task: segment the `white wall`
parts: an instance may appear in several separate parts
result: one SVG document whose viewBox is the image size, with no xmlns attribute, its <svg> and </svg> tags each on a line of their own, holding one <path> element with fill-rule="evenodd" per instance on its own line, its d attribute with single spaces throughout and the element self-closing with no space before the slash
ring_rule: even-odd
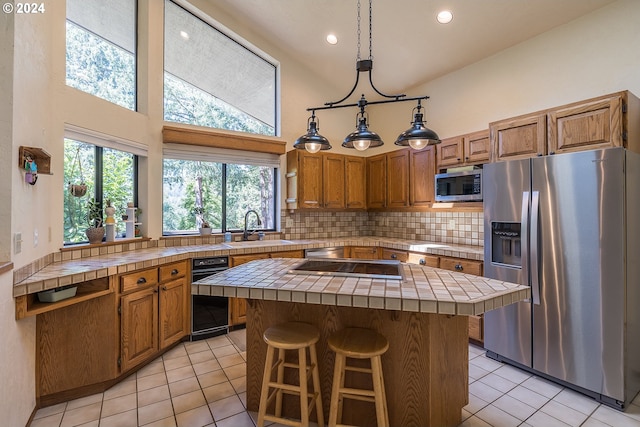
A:
<svg viewBox="0 0 640 427">
<path fill-rule="evenodd" d="M 147 144 L 150 156 L 142 166 L 141 207 L 145 210 L 146 234 L 156 238 L 161 234 L 161 140 L 162 112 L 162 2 L 158 0 L 141 0 L 140 13 L 143 18 L 140 27 L 148 30 L 148 36 L 142 37 L 139 63 L 141 74 L 140 112 L 133 112 L 64 86 L 64 55 L 65 9 L 62 1 L 48 2 L 46 14 L 15 16 L 13 133 L 10 189 L 12 201 L 10 219 L 12 233 L 23 232 L 23 253 L 11 256 L 17 268 L 58 250 L 62 241 L 62 192 L 65 184 L 62 178 L 63 131 L 65 122 Z M 475 64 L 406 92 L 410 95 L 428 94 L 427 125 L 445 137 L 482 129 L 491 121 L 624 89 L 640 94 L 640 30 L 637 23 L 640 18 L 640 1 L 621 0 L 591 14 Z M 7 425 L 23 425 L 28 418 L 35 402 L 34 389 L 35 358 L 34 351 L 35 320 L 14 321 L 11 273 L 0 276 L 0 331 L 0 414 L 8 414 Z M 282 135 L 291 145 L 296 137 L 305 132 L 308 106 L 321 104 L 344 90 L 343 82 L 329 83 L 318 80 L 312 71 L 294 61 L 278 47 L 268 45 L 238 18 L 215 11 L 215 2 L 194 0 L 195 4 L 281 62 L 282 108 Z M 389 142 L 375 153 L 391 150 L 397 134 L 410 126 L 410 111 L 404 103 L 387 107 L 371 108 L 371 118 L 382 137 Z M 19 145 L 43 147 L 51 154 L 53 175 L 40 177 L 36 186 L 26 185 L 16 162 Z M 355 126 L 355 114 L 336 111 L 322 117 L 321 132 L 339 145 L 347 130 Z M 40 243 L 34 248 L 33 231 L 37 227 Z M 3 221 L 8 221 L 8 214 L 0 208 Z M 9 31 L 2 26 L 0 35 Z"/>
<path fill-rule="evenodd" d="M 499 53 L 492 57 L 405 92 L 411 94 L 426 94 L 431 97 L 427 102 L 427 126 L 436 131 L 441 139 L 487 128 L 490 122 L 618 91 L 629 90 L 640 98 L 640 0 L 620 0 L 583 17 Z M 381 136 L 391 140 L 397 136 L 398 128 L 403 128 L 407 119 L 405 111 L 394 110 L 386 115 L 387 123 L 392 123 Z M 377 120 L 382 111 L 379 107 L 371 116 Z M 385 145 L 384 149 L 394 149 Z"/>
</svg>

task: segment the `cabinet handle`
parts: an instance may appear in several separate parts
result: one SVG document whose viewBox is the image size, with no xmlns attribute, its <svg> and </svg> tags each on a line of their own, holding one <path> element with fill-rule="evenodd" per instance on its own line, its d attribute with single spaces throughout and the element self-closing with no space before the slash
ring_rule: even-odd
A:
<svg viewBox="0 0 640 427">
<path fill-rule="evenodd" d="M 305 204 L 317 204 L 320 202 L 316 201 L 304 201 Z"/>
<path fill-rule="evenodd" d="M 163 291 L 167 291 L 167 287 L 165 286 L 163 286 L 162 289 Z"/>
<path fill-rule="evenodd" d="M 158 289 L 156 288 L 154 288 L 153 291 L 153 293 L 158 293 Z"/>
<path fill-rule="evenodd" d="M 396 259 L 397 257 L 398 256 L 394 253 L 395 254 L 391 254 L 390 258 L 392 259 Z"/>
<path fill-rule="evenodd" d="M 456 271 L 463 271 L 463 266 L 460 264 L 456 264 L 454 268 L 455 268 Z"/>
<path fill-rule="evenodd" d="M 461 158 L 457 158 L 457 161 L 461 161 Z"/>
<path fill-rule="evenodd" d="M 467 156 L 465 156 L 465 160 L 469 160 L 469 157 Z"/>
<path fill-rule="evenodd" d="M 548 154 L 553 155 L 556 153 L 553 151 L 552 151 Z"/>
<path fill-rule="evenodd" d="M 147 281 L 145 277 L 142 277 L 138 279 L 137 282 L 138 285 L 145 284 Z"/>
<path fill-rule="evenodd" d="M 180 272 L 176 269 L 174 269 L 171 271 L 171 275 L 175 275 L 179 273 Z"/>
<path fill-rule="evenodd" d="M 426 264 L 426 260 L 424 258 L 420 258 L 419 260 L 419 264 L 421 265 L 425 265 Z"/>
</svg>

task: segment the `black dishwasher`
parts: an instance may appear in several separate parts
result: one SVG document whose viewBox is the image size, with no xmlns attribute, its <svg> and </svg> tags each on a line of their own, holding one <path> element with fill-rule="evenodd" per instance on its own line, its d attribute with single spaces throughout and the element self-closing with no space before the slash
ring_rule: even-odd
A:
<svg viewBox="0 0 640 427">
<path fill-rule="evenodd" d="M 197 295 L 192 295 L 192 310 L 191 333 L 191 340 L 194 341 L 228 333 L 228 298 L 219 296 Z M 227 255 L 222 257 L 198 258 L 192 259 L 192 283 L 196 281 L 210 276 L 216 274 L 229 268 L 228 259 Z"/>
</svg>

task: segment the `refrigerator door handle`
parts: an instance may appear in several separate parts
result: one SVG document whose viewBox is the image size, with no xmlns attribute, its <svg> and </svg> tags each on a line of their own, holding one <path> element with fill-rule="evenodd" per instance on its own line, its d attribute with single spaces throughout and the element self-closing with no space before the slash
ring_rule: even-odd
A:
<svg viewBox="0 0 640 427">
<path fill-rule="evenodd" d="M 529 249 L 528 239 L 529 225 L 529 206 L 530 194 L 528 191 L 524 191 L 522 195 L 521 238 L 522 280 L 523 281 L 522 285 L 529 286 L 529 255 L 528 257 Z"/>
<path fill-rule="evenodd" d="M 539 218 L 539 191 L 532 191 L 531 217 L 530 230 L 531 230 L 530 239 L 530 244 L 531 252 L 530 256 L 531 278 L 531 287 L 533 304 L 540 305 L 540 293 L 539 270 L 539 250 L 538 246 Z"/>
</svg>

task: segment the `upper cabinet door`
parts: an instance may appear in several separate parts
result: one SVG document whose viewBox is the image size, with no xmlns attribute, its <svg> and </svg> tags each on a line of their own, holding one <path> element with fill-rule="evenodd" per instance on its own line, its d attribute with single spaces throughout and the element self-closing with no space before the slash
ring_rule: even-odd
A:
<svg viewBox="0 0 640 427">
<path fill-rule="evenodd" d="M 464 146 L 463 139 L 460 135 L 456 137 L 443 139 L 437 147 L 437 164 L 439 169 L 448 166 L 454 166 L 462 164 L 463 160 L 463 152 Z"/>
<path fill-rule="evenodd" d="M 323 183 L 323 197 L 324 203 L 322 207 L 340 209 L 345 207 L 345 159 L 343 155 L 327 153 L 323 155 L 323 172 L 324 176 Z"/>
<path fill-rule="evenodd" d="M 489 130 L 485 130 L 465 135 L 463 138 L 464 148 L 464 159 L 467 164 L 485 163 L 489 161 L 490 155 L 490 145 Z"/>
<path fill-rule="evenodd" d="M 434 201 L 435 185 L 434 179 L 435 171 L 435 154 L 436 148 L 433 146 L 429 146 L 419 151 L 411 150 L 410 153 L 410 166 L 409 164 L 410 178 L 409 182 L 410 188 L 410 206 L 428 206 Z"/>
<path fill-rule="evenodd" d="M 367 208 L 382 208 L 386 207 L 386 195 L 387 171 L 386 162 L 387 158 L 385 154 L 378 155 L 366 158 L 367 170 L 367 178 L 366 182 L 367 188 Z"/>
<path fill-rule="evenodd" d="M 495 122 L 490 124 L 490 132 L 492 152 L 492 156 L 491 161 L 496 161 L 527 158 L 546 154 L 546 114 L 542 113 L 528 116 L 521 116 L 516 118 Z"/>
<path fill-rule="evenodd" d="M 352 209 L 366 209 L 366 191 L 365 187 L 366 177 L 366 163 L 364 157 L 346 156 L 345 159 L 345 176 L 346 182 L 345 186 L 346 192 L 346 207 Z"/>
<path fill-rule="evenodd" d="M 409 205 L 409 149 L 403 149 L 387 153 L 387 207 L 393 208 L 400 207 L 405 207 Z"/>
<path fill-rule="evenodd" d="M 305 151 L 298 151 L 298 193 L 299 197 L 298 208 L 321 208 L 323 204 L 322 191 L 323 193 L 323 158 L 321 153 L 312 154 Z"/>
<path fill-rule="evenodd" d="M 574 104 L 565 108 L 551 110 L 548 114 L 549 124 L 548 128 L 549 148 L 549 154 L 577 151 L 588 149 L 594 149 L 623 146 L 623 114 L 622 110 L 623 102 L 622 95 L 606 98 L 580 104 Z"/>
</svg>

